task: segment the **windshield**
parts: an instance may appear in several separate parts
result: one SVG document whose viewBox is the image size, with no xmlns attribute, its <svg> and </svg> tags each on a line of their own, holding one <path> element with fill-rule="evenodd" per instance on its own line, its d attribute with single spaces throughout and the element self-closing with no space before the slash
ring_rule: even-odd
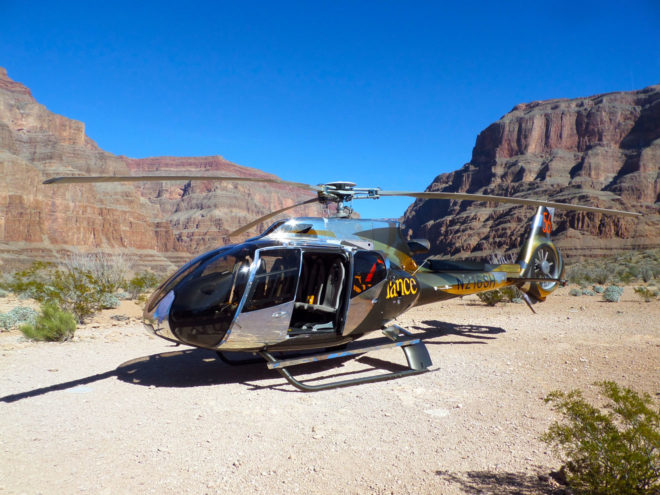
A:
<svg viewBox="0 0 660 495">
<path fill-rule="evenodd" d="M 242 297 L 248 280 L 250 267 L 254 258 L 254 247 L 242 245 L 216 250 L 201 257 L 181 269 L 163 288 L 174 291 L 174 300 L 170 313 L 170 325 L 175 336 L 188 343 L 201 346 L 215 346 L 220 342 L 235 316 L 238 305 Z"/>
</svg>

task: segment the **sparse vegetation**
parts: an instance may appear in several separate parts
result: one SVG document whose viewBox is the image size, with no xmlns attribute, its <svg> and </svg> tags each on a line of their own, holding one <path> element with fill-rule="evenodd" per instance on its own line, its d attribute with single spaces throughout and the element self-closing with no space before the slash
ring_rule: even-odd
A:
<svg viewBox="0 0 660 495">
<path fill-rule="evenodd" d="M 477 297 L 483 302 L 489 306 L 494 306 L 501 301 L 517 303 L 522 302 L 521 290 L 514 286 L 503 287 L 503 288 L 481 293 L 477 293 Z"/>
<path fill-rule="evenodd" d="M 483 302 L 489 306 L 494 306 L 503 300 L 504 296 L 501 291 L 496 289 L 488 292 L 477 293 L 477 297 Z"/>
<path fill-rule="evenodd" d="M 639 252 L 633 251 L 606 258 L 576 261 L 567 266 L 566 273 L 567 279 L 572 283 L 585 287 L 591 284 L 603 285 L 608 283 L 613 284 L 628 284 L 636 281 L 651 282 L 660 277 L 660 249 Z"/>
<path fill-rule="evenodd" d="M 573 288 L 569 290 L 569 295 L 576 297 L 581 296 L 582 294 L 582 290 L 577 288 Z"/>
<path fill-rule="evenodd" d="M 20 327 L 20 331 L 27 337 L 34 340 L 45 341 L 64 341 L 73 337 L 76 329 L 76 320 L 73 314 L 69 312 L 61 310 L 54 302 L 46 302 L 41 307 L 41 312 L 36 318 L 34 322 L 25 324 Z"/>
<path fill-rule="evenodd" d="M 53 302 L 58 306 L 74 314 L 80 324 L 100 309 L 119 306 L 119 299 L 113 295 L 120 286 L 124 284 L 124 277 L 127 272 L 126 261 L 121 255 L 115 258 L 104 255 L 72 255 L 59 267 L 52 263 L 34 262 L 28 269 L 15 273 L 12 279 L 6 283 L 8 288 L 22 297 L 32 298 L 42 303 Z"/>
<path fill-rule="evenodd" d="M 646 302 L 650 302 L 658 298 L 659 294 L 660 294 L 658 290 L 650 289 L 649 287 L 639 286 L 634 288 L 635 293 Z"/>
<path fill-rule="evenodd" d="M 550 403 L 555 411 L 562 414 L 563 421 L 554 423 L 542 437 L 565 462 L 563 469 L 568 483 L 575 494 L 657 494 L 660 489 L 660 413 L 648 394 L 641 395 L 628 388 L 621 388 L 615 382 L 606 381 L 597 384 L 603 394 L 609 401 L 603 410 L 587 402 L 579 389 L 566 393 L 558 391 L 552 392 L 545 400 Z"/>
<path fill-rule="evenodd" d="M 159 278 L 153 273 L 149 271 L 142 271 L 125 284 L 125 290 L 129 293 L 131 298 L 135 299 L 145 292 L 156 287 L 159 282 Z"/>
<path fill-rule="evenodd" d="M 3 330 L 8 331 L 23 324 L 34 322 L 38 314 L 34 309 L 28 307 L 18 306 L 5 313 L 0 313 L 0 328 Z"/>
<path fill-rule="evenodd" d="M 623 288 L 615 285 L 613 285 L 606 288 L 603 293 L 602 296 L 605 301 L 612 302 L 619 302 L 620 299 L 623 293 Z"/>
</svg>

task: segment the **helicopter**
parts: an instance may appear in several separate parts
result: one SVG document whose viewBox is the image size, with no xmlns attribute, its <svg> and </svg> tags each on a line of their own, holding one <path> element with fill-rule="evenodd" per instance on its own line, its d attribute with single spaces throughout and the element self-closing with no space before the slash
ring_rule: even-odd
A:
<svg viewBox="0 0 660 495">
<path fill-rule="evenodd" d="M 192 181 L 266 182 L 298 186 L 316 192 L 315 197 L 267 214 L 229 234 L 230 238 L 243 234 L 252 228 L 295 207 L 316 202 L 326 206 L 334 203 L 336 214 L 326 217 L 296 217 L 277 221 L 260 234 L 240 243 L 223 246 L 199 255 L 177 270 L 154 291 L 144 307 L 143 321 L 148 331 L 168 341 L 216 351 L 221 359 L 231 364 L 239 364 L 228 356 L 238 352 L 252 352 L 299 390 L 316 391 L 407 376 L 428 371 L 433 362 L 423 341 L 392 321 L 413 307 L 512 286 L 519 288 L 527 305 L 543 301 L 559 286 L 565 284 L 563 258 L 551 238 L 555 209 L 592 212 L 625 216 L 640 216 L 633 212 L 523 198 L 464 193 L 388 191 L 373 187 L 364 188 L 347 181 L 325 183 L 317 186 L 275 179 L 198 175 L 148 175 L 144 176 L 56 177 L 46 180 L 43 184 L 161 181 Z M 398 196 L 429 199 L 478 201 L 536 206 L 536 210 L 515 263 L 499 264 L 428 258 L 419 263 L 414 259 L 429 252 L 430 244 L 426 239 L 405 240 L 397 221 L 353 218 L 352 200 Z M 306 363 L 352 357 L 388 347 L 401 347 L 409 366 L 403 370 L 315 385 L 305 383 L 293 376 L 289 368 Z M 368 334 L 379 331 L 389 339 L 388 343 L 348 349 L 346 345 Z"/>
</svg>

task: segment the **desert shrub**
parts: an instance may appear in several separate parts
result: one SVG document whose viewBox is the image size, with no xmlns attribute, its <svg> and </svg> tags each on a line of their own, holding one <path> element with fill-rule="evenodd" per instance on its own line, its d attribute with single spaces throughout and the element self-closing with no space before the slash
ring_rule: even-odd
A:
<svg viewBox="0 0 660 495">
<path fill-rule="evenodd" d="M 0 328 L 7 331 L 22 324 L 34 322 L 38 314 L 34 309 L 28 307 L 18 306 L 5 313 L 0 313 Z"/>
<path fill-rule="evenodd" d="M 566 277 L 572 283 L 580 285 L 594 284 L 603 285 L 609 283 L 629 284 L 637 280 L 642 280 L 646 283 L 660 277 L 660 249 L 641 251 L 632 251 L 605 258 L 586 260 L 578 259 L 568 265 L 566 269 Z"/>
<path fill-rule="evenodd" d="M 593 291 L 596 293 L 601 294 L 604 292 L 605 288 L 599 285 L 594 285 L 593 287 Z"/>
<path fill-rule="evenodd" d="M 577 288 L 573 288 L 569 290 L 569 295 L 577 297 L 582 295 L 582 290 L 581 290 Z"/>
<path fill-rule="evenodd" d="M 522 297 L 521 292 L 519 288 L 515 286 L 502 287 L 504 288 L 499 289 L 502 294 L 508 302 L 513 302 L 517 299 L 521 299 Z"/>
<path fill-rule="evenodd" d="M 115 294 L 103 293 L 99 300 L 99 305 L 101 309 L 114 309 L 119 307 L 120 304 L 120 300 Z"/>
<path fill-rule="evenodd" d="M 64 341 L 73 337 L 76 329 L 76 319 L 72 313 L 61 310 L 54 302 L 46 302 L 41 307 L 41 312 L 33 323 L 25 324 L 20 327 L 21 332 L 27 337 L 34 340 L 45 341 Z"/>
<path fill-rule="evenodd" d="M 615 285 L 607 287 L 603 293 L 602 296 L 605 301 L 612 302 L 619 302 L 620 299 L 623 293 L 623 288 Z"/>
<path fill-rule="evenodd" d="M 640 395 L 629 388 L 622 388 L 613 382 L 606 381 L 597 384 L 603 394 L 608 400 L 604 410 L 587 402 L 579 389 L 566 393 L 554 391 L 544 400 L 552 404 L 553 410 L 563 415 L 563 421 L 553 423 L 541 439 L 550 444 L 563 461 L 568 484 L 575 494 L 657 494 L 660 489 L 660 411 L 655 407 L 649 394 Z"/>
<path fill-rule="evenodd" d="M 500 290 L 496 289 L 488 292 L 477 293 L 477 297 L 483 302 L 489 306 L 495 306 L 499 302 L 500 302 L 504 299 L 504 295 Z"/>
<path fill-rule="evenodd" d="M 123 290 L 121 290 L 115 293 L 116 297 L 120 300 L 128 300 L 132 299 L 131 295 L 127 292 Z"/>
<path fill-rule="evenodd" d="M 655 278 L 655 276 L 651 267 L 647 266 L 643 266 L 640 271 L 640 275 L 642 279 L 645 283 L 647 283 L 651 281 Z"/>
<path fill-rule="evenodd" d="M 91 254 L 73 254 L 66 258 L 63 266 L 69 271 L 85 273 L 89 273 L 92 277 L 96 286 L 104 293 L 112 293 L 116 291 L 125 284 L 125 279 L 130 267 L 130 263 L 124 255 L 109 255 L 101 253 L 95 253 Z"/>
<path fill-rule="evenodd" d="M 11 289 L 22 296 L 35 299 L 42 303 L 53 302 L 60 307 L 73 313 L 80 323 L 103 307 L 117 307 L 119 301 L 111 296 L 124 281 L 123 274 L 127 271 L 122 257 L 117 257 L 117 262 L 113 263 L 109 257 L 97 255 L 76 255 L 68 257 L 60 268 L 52 263 L 36 262 L 28 269 L 15 273 L 9 284 Z"/>
<path fill-rule="evenodd" d="M 7 290 L 3 289 L 0 288 L 0 298 L 4 298 L 8 296 L 9 294 L 9 292 Z"/>
<path fill-rule="evenodd" d="M 641 298 L 646 302 L 650 302 L 658 297 L 658 291 L 651 289 L 647 287 L 640 286 L 634 288 L 634 292 Z"/>
<path fill-rule="evenodd" d="M 587 289 L 583 289 L 582 291 L 582 295 L 591 296 L 595 296 L 595 292 L 591 290 Z"/>
<path fill-rule="evenodd" d="M 141 294 L 157 286 L 159 282 L 159 278 L 153 273 L 149 271 L 142 271 L 126 283 L 125 287 L 132 299 L 136 299 Z"/>
</svg>

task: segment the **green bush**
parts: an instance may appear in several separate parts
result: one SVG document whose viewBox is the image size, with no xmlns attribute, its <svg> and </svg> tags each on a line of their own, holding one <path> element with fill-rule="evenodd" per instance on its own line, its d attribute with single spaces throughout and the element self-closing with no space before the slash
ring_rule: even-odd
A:
<svg viewBox="0 0 660 495">
<path fill-rule="evenodd" d="M 601 294 L 606 290 L 601 286 L 599 285 L 594 285 L 593 287 L 593 291 L 596 293 Z"/>
<path fill-rule="evenodd" d="M 38 314 L 34 309 L 28 307 L 18 306 L 5 313 L 0 313 L 0 328 L 1 328 L 7 331 L 22 324 L 34 322 Z"/>
<path fill-rule="evenodd" d="M 602 285 L 609 283 L 627 284 L 639 280 L 647 283 L 660 277 L 660 249 L 642 251 L 632 251 L 605 258 L 583 260 L 579 259 L 572 261 L 567 259 L 566 277 L 572 283 L 584 286 L 595 284 Z"/>
<path fill-rule="evenodd" d="M 504 299 L 504 295 L 501 291 L 496 289 L 488 292 L 477 293 L 477 297 L 483 302 L 489 306 L 495 306 L 499 302 L 500 302 Z"/>
<path fill-rule="evenodd" d="M 573 288 L 569 290 L 569 295 L 577 297 L 582 295 L 582 290 L 581 290 L 577 288 Z"/>
<path fill-rule="evenodd" d="M 595 292 L 591 290 L 587 289 L 583 289 L 582 292 L 583 295 L 588 296 L 595 296 Z"/>
<path fill-rule="evenodd" d="M 552 392 L 544 401 L 552 403 L 553 410 L 563 415 L 563 421 L 553 423 L 541 439 L 552 446 L 564 463 L 567 482 L 574 493 L 595 495 L 626 494 L 652 495 L 660 492 L 660 411 L 653 407 L 652 398 L 647 394 L 641 396 L 629 388 L 620 388 L 616 383 L 607 381 L 597 384 L 603 394 L 609 401 L 603 410 L 588 403 L 578 389 L 565 394 L 559 391 Z"/>
<path fill-rule="evenodd" d="M 159 282 L 159 278 L 153 273 L 149 271 L 142 271 L 130 280 L 127 283 L 125 287 L 132 299 L 137 299 L 139 295 L 157 286 Z"/>
<path fill-rule="evenodd" d="M 100 309 L 111 304 L 115 304 L 115 300 L 111 296 L 122 280 L 120 275 L 123 271 L 120 262 L 114 272 L 111 263 L 105 258 L 100 256 L 78 257 L 71 256 L 60 269 L 52 263 L 36 262 L 27 269 L 16 273 L 8 284 L 10 288 L 21 297 L 33 298 L 42 303 L 53 302 L 60 307 L 73 313 L 80 323 Z"/>
<path fill-rule="evenodd" d="M 46 302 L 41 307 L 41 312 L 32 324 L 25 324 L 20 327 L 21 332 L 27 337 L 34 340 L 45 341 L 64 341 L 73 337 L 76 329 L 76 320 L 73 314 L 62 310 L 55 304 L 51 302 Z"/>
<path fill-rule="evenodd" d="M 620 299 L 623 293 L 623 288 L 615 285 L 606 288 L 602 295 L 604 300 L 610 302 L 619 302 Z"/>
<path fill-rule="evenodd" d="M 120 300 L 115 294 L 105 293 L 101 295 L 99 301 L 99 305 L 101 309 L 114 309 L 119 307 L 120 303 Z"/>
<path fill-rule="evenodd" d="M 646 302 L 650 302 L 658 297 L 658 291 L 650 289 L 647 287 L 640 286 L 634 288 L 634 292 Z"/>
<path fill-rule="evenodd" d="M 0 298 L 4 298 L 8 296 L 9 294 L 9 292 L 7 290 L 3 289 L 0 288 Z"/>
</svg>

